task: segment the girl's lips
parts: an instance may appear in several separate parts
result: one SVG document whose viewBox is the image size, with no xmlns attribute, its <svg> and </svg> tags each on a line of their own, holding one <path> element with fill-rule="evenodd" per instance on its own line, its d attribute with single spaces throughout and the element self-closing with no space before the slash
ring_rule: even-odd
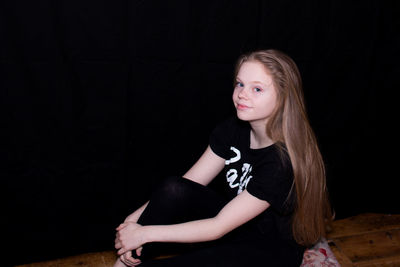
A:
<svg viewBox="0 0 400 267">
<path fill-rule="evenodd" d="M 238 104 L 237 107 L 237 109 L 244 110 L 244 109 L 248 109 L 249 107 L 245 105 L 242 104 Z"/>
</svg>

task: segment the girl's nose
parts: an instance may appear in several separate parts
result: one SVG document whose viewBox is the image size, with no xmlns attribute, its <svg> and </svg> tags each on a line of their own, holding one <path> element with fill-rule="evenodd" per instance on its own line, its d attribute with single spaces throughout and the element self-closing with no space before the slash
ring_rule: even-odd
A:
<svg viewBox="0 0 400 267">
<path fill-rule="evenodd" d="M 239 98 L 245 98 L 243 99 L 247 98 L 247 95 L 245 91 L 246 91 L 245 88 L 246 87 L 242 87 L 239 92 L 238 95 Z"/>
</svg>

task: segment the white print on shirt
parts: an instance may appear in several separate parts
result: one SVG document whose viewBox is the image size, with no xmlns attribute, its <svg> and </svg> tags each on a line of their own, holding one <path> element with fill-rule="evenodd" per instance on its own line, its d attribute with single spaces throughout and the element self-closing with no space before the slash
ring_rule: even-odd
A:
<svg viewBox="0 0 400 267">
<path fill-rule="evenodd" d="M 242 174 L 242 175 L 239 180 L 240 181 L 236 181 L 238 177 L 238 170 L 234 169 L 229 169 L 226 174 L 226 178 L 228 183 L 231 188 L 234 188 L 239 187 L 237 193 L 238 194 L 239 194 L 246 188 L 248 183 L 252 177 L 250 174 L 252 170 L 252 166 L 251 165 L 247 163 L 243 163 L 242 170 L 241 168 Z M 239 161 L 241 158 L 241 154 L 239 150 L 234 147 L 230 147 L 230 149 L 237 155 L 228 160 L 225 161 L 225 165 L 229 165 L 232 163 Z"/>
<path fill-rule="evenodd" d="M 225 165 L 228 165 L 235 162 L 239 161 L 241 158 L 241 154 L 239 150 L 234 147 L 230 147 L 230 151 L 231 150 L 237 155 L 229 160 L 226 160 L 225 163 Z"/>
<path fill-rule="evenodd" d="M 252 167 L 250 164 L 246 163 L 244 163 L 242 169 L 242 173 L 243 173 L 241 178 L 240 179 L 240 183 L 239 187 L 238 192 L 237 194 L 241 193 L 247 186 L 248 183 L 252 177 L 250 174 L 252 169 Z"/>
</svg>

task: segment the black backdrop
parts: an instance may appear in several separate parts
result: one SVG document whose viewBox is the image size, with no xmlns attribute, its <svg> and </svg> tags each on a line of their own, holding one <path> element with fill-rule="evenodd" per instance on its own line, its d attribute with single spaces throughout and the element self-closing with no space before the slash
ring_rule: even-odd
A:
<svg viewBox="0 0 400 267">
<path fill-rule="evenodd" d="M 219 0 L 187 1 L 64 1 L 10 1 L 0 2 L 1 173 L 2 204 L 4 243 L 8 248 L 1 260 L 8 264 L 24 263 L 87 252 L 112 249 L 115 227 L 132 211 L 147 199 L 152 188 L 160 179 L 171 174 L 183 174 L 195 161 L 206 147 L 209 133 L 217 122 L 234 113 L 231 102 L 233 63 L 241 53 L 258 48 L 276 48 L 284 51 L 296 60 L 303 76 L 305 95 L 310 119 L 317 136 L 327 165 L 329 188 L 338 219 L 364 212 L 399 213 L 394 175 L 387 171 L 386 154 L 379 148 L 392 145 L 380 137 L 380 99 L 399 88 L 395 84 L 400 72 L 394 57 L 399 44 L 395 42 L 398 24 L 394 2 L 368 0 L 364 1 L 238 1 Z"/>
</svg>

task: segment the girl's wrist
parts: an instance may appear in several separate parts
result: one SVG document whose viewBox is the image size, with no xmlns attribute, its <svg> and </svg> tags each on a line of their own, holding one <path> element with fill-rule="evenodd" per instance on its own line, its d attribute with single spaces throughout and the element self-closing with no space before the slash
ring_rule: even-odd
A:
<svg viewBox="0 0 400 267">
<path fill-rule="evenodd" d="M 152 226 L 142 226 L 142 240 L 143 244 L 148 243 L 149 243 L 156 241 L 152 239 L 154 239 L 152 235 Z"/>
</svg>

